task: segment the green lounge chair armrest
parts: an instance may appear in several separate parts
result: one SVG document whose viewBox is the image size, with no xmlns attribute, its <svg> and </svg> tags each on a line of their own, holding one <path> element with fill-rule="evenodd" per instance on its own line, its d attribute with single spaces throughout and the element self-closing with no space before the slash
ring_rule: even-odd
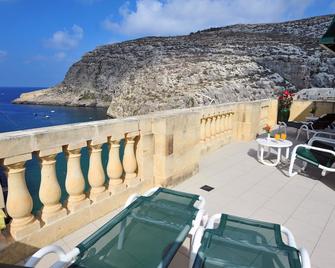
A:
<svg viewBox="0 0 335 268">
<path fill-rule="evenodd" d="M 335 151 L 330 150 L 326 149 L 325 149 L 318 147 L 313 146 L 304 144 L 300 144 L 296 146 L 293 150 L 292 154 L 295 153 L 296 153 L 297 149 L 303 147 L 309 150 L 311 150 L 312 149 L 317 151 L 329 153 L 335 156 Z"/>
</svg>

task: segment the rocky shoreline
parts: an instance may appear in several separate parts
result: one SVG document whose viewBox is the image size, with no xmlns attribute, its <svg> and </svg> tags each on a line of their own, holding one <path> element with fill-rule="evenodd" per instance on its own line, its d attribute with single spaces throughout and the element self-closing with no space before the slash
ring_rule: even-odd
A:
<svg viewBox="0 0 335 268">
<path fill-rule="evenodd" d="M 184 36 L 170 37 L 148 37 L 99 47 L 83 55 L 82 59 L 71 66 L 62 82 L 56 86 L 48 89 L 23 94 L 13 102 L 20 103 L 79 106 L 109 107 L 107 114 L 113 117 L 131 116 L 161 110 L 190 107 L 236 101 L 254 100 L 272 97 L 276 88 L 283 87 L 297 91 L 304 88 L 335 88 L 335 55 L 319 47 L 318 40 L 326 30 L 332 19 L 331 15 L 281 23 L 244 25 L 243 24 L 205 30 Z"/>
<path fill-rule="evenodd" d="M 52 88 L 47 89 L 43 89 L 25 93 L 22 93 L 19 98 L 12 101 L 12 103 L 19 104 L 36 104 L 41 105 L 62 106 L 85 107 L 97 107 L 108 108 L 111 102 L 98 102 L 94 99 L 89 99 L 73 98 L 73 94 L 71 92 L 65 93 L 60 94 Z"/>
</svg>

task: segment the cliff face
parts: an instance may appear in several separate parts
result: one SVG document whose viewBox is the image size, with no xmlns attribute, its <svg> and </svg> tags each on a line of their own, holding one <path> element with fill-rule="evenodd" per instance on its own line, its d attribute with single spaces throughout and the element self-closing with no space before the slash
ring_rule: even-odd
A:
<svg viewBox="0 0 335 268">
<path fill-rule="evenodd" d="M 332 20 L 332 16 L 321 16 L 290 22 L 269 24 L 237 25 L 200 31 L 186 36 L 168 37 L 149 37 L 100 47 L 84 55 L 81 60 L 71 66 L 63 82 L 47 91 L 23 96 L 15 102 L 70 105 L 109 106 L 108 114 L 114 117 L 142 114 L 159 110 L 197 106 L 205 104 L 258 99 L 272 96 L 274 88 L 282 86 L 296 90 L 313 87 L 335 88 L 335 56 L 320 47 L 318 41 Z"/>
</svg>

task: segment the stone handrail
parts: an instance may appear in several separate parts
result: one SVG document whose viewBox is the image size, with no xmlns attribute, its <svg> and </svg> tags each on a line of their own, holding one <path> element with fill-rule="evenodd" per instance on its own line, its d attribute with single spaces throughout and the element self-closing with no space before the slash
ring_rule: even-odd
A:
<svg viewBox="0 0 335 268">
<path fill-rule="evenodd" d="M 277 110 L 277 102 L 274 100 L 261 100 L 259 101 L 231 103 L 205 107 L 201 107 L 200 132 L 200 142 L 202 145 L 202 152 L 212 151 L 212 150 L 231 142 L 235 140 L 251 140 L 258 134 L 264 132 L 263 127 L 267 124 L 272 126 L 276 124 Z"/>
<path fill-rule="evenodd" d="M 201 154 L 218 148 L 235 140 L 251 140 L 259 133 L 263 123 L 276 124 L 277 102 L 273 100 L 260 100 L 262 101 L 233 103 L 187 109 L 174 110 L 127 118 L 105 120 L 4 133 L 0 134 L 0 161 L 6 172 L 8 187 L 6 206 L 7 212 L 12 219 L 8 227 L 11 237 L 22 244 L 40 247 L 52 242 L 119 207 L 132 192 L 140 192 L 157 185 L 167 186 L 173 184 L 190 176 L 197 172 Z M 33 200 L 27 186 L 25 174 L 25 164 L 34 154 L 39 160 L 41 178 L 39 192 L 39 198 L 43 206 L 38 214 L 32 215 Z M 66 167 L 65 190 L 68 195 L 65 203 L 60 202 L 62 191 L 56 172 L 56 155 L 62 152 L 66 155 Z M 85 181 L 80 161 L 81 149 L 86 147 L 89 153 L 88 186 Z M 106 170 L 109 182 L 105 184 L 105 173 L 102 162 L 102 145 L 108 143 L 108 160 Z M 0 260 L 7 262 L 20 261 L 10 251 L 2 250 L 0 254 Z M 120 140 L 125 140 L 122 161 L 120 157 Z M 24 248 L 19 256 L 29 254 L 33 249 Z M 52 232 L 52 237 L 43 235 Z"/>
<path fill-rule="evenodd" d="M 137 163 L 134 146 L 136 137 L 139 136 L 139 121 L 134 119 L 126 119 L 124 120 L 106 120 L 82 124 L 74 124 L 54 127 L 0 134 L 0 157 L 5 168 L 8 181 L 8 196 L 6 204 L 7 212 L 12 218 L 10 229 L 11 235 L 16 239 L 20 239 L 35 230 L 39 229 L 42 224 L 48 224 L 67 216 L 67 212 L 71 213 L 82 208 L 90 206 L 90 202 L 96 202 L 131 185 L 138 183 L 137 176 Z M 39 197 L 43 205 L 40 222 L 31 213 L 33 205 L 25 180 L 25 162 L 31 159 L 34 152 L 40 161 L 41 181 L 39 192 Z M 67 160 L 67 171 L 65 183 L 66 191 L 69 195 L 65 209 L 60 202 L 61 190 L 56 174 L 56 155 L 63 151 Z M 84 193 L 85 182 L 80 163 L 81 151 L 82 147 L 87 147 L 89 152 L 89 161 L 88 180 L 90 188 L 89 194 Z M 101 152 L 103 143 L 109 143 L 109 159 L 107 167 L 107 173 L 109 177 L 109 184 L 107 189 L 105 185 L 105 176 L 102 164 Z M 124 157 L 122 164 L 119 157 L 120 139 L 125 139 Z"/>
</svg>

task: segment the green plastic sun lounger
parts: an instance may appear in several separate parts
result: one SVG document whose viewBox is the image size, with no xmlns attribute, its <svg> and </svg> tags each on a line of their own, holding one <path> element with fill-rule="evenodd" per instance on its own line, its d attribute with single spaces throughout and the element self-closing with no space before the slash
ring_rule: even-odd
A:
<svg viewBox="0 0 335 268">
<path fill-rule="evenodd" d="M 196 229 L 198 228 L 203 217 L 203 212 L 204 200 L 201 196 L 171 190 L 163 188 L 157 188 L 148 192 L 143 196 L 131 196 L 128 200 L 124 209 L 117 215 L 67 254 L 59 247 L 52 245 L 41 249 L 32 256 L 25 265 L 29 267 L 34 267 L 42 257 L 49 253 L 55 253 L 59 256 L 59 260 L 53 267 L 137 267 L 167 267 L 189 233 L 194 234 Z"/>
<path fill-rule="evenodd" d="M 197 268 L 218 268 L 216 267 L 243 268 L 249 267 L 258 268 L 285 268 L 289 267 L 294 268 L 310 268 L 310 262 L 308 254 L 305 249 L 298 250 L 292 233 L 286 228 L 277 224 L 273 224 L 224 214 L 216 214 L 209 219 L 206 229 L 200 227 L 197 231 L 193 241 L 190 263 L 190 267 Z M 287 246 L 282 239 L 282 233 L 286 235 L 288 242 Z"/>
<path fill-rule="evenodd" d="M 291 157 L 288 175 L 291 177 L 299 173 L 293 171 L 296 158 L 304 162 L 303 166 L 301 170 L 305 170 L 307 164 L 317 167 L 322 170 L 321 175 L 324 176 L 329 172 L 335 172 L 335 139 L 331 139 L 320 137 L 316 135 L 308 141 L 308 144 L 300 144 L 294 147 Z"/>
</svg>

